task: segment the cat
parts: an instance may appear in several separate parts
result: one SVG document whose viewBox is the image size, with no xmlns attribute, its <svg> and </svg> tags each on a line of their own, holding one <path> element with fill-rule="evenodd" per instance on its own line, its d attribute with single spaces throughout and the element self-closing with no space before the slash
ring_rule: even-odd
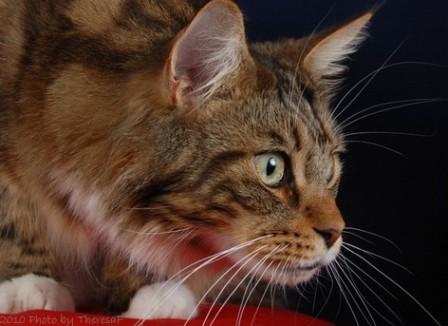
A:
<svg viewBox="0 0 448 326">
<path fill-rule="evenodd" d="M 199 302 L 216 299 L 224 283 L 249 277 L 272 284 L 293 285 L 309 281 L 323 266 L 333 263 L 341 247 L 344 221 L 335 201 L 342 168 L 340 154 L 345 151 L 343 134 L 332 117 L 330 108 L 337 78 L 345 67 L 340 63 L 360 46 L 373 12 L 363 14 L 341 26 L 298 39 L 247 44 L 243 15 L 237 4 L 230 0 L 8 0 L 0 0 L 0 312 L 17 312 L 31 309 L 70 310 L 100 307 L 123 316 L 143 319 L 196 317 Z"/>
</svg>

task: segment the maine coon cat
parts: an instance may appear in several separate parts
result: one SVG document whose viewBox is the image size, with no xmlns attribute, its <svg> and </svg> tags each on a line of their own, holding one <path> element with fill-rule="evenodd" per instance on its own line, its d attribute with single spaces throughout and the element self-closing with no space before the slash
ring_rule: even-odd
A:
<svg viewBox="0 0 448 326">
<path fill-rule="evenodd" d="M 13 312 L 31 309 L 71 310 L 99 305 L 127 317 L 146 318 L 171 317 L 194 318 L 199 301 L 210 299 L 223 281 L 253 276 L 270 283 L 293 285 L 310 280 L 321 267 L 331 263 L 340 251 L 344 223 L 335 201 L 341 170 L 340 153 L 344 151 L 344 139 L 330 113 L 330 101 L 336 76 L 344 69 L 340 62 L 353 52 L 364 36 L 364 28 L 373 14 L 367 13 L 337 28 L 313 34 L 303 39 L 253 44 L 246 43 L 243 15 L 237 5 L 229 0 L 32 0 L 0 0 L 0 282 L 0 312 Z"/>
</svg>

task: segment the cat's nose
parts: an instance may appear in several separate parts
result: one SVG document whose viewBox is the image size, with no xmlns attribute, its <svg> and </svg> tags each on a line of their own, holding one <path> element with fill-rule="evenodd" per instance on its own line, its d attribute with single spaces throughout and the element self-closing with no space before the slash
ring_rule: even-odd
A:
<svg viewBox="0 0 448 326">
<path fill-rule="evenodd" d="M 340 237 L 345 226 L 343 218 L 336 204 L 334 197 L 329 193 L 325 193 L 314 191 L 315 192 L 310 192 L 303 197 L 301 211 L 302 215 L 309 224 L 310 228 L 316 232 L 324 241 L 328 249 L 331 248 Z"/>
<path fill-rule="evenodd" d="M 338 240 L 341 235 L 341 231 L 334 229 L 326 229 L 322 230 L 320 229 L 314 228 L 315 232 L 317 233 L 323 238 L 328 249 L 332 247 L 337 240 Z"/>
</svg>

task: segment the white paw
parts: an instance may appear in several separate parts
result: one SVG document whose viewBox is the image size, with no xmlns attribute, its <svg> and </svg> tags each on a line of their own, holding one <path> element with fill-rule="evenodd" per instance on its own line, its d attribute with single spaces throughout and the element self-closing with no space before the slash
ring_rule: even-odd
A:
<svg viewBox="0 0 448 326">
<path fill-rule="evenodd" d="M 168 281 L 145 286 L 139 289 L 131 301 L 129 310 L 122 315 L 122 317 L 140 319 L 190 319 L 197 316 L 197 302 L 192 292 L 185 286 L 176 282 Z"/>
<path fill-rule="evenodd" d="M 75 311 L 75 306 L 72 296 L 66 288 L 54 280 L 50 278 L 38 276 L 34 274 L 28 274 L 23 276 L 19 277 L 0 283 L 0 313 L 12 313 L 38 309 L 62 311 Z"/>
</svg>

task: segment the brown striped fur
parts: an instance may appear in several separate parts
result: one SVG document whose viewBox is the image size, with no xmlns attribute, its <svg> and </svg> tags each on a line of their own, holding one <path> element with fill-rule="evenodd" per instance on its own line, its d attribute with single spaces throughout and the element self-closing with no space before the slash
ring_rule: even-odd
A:
<svg viewBox="0 0 448 326">
<path fill-rule="evenodd" d="M 32 0 L 0 0 L 0 280 L 31 273 L 51 276 L 68 287 L 79 306 L 96 303 L 121 310 L 140 286 L 168 278 L 182 267 L 226 246 L 217 240 L 223 237 L 235 244 L 268 235 L 264 240 L 253 243 L 246 252 L 267 246 L 257 255 L 261 257 L 277 246 L 285 247 L 268 260 L 273 267 L 287 262 L 294 266 L 318 261 L 329 251 L 317 229 L 342 231 L 343 222 L 334 200 L 340 173 L 339 153 L 344 150 L 344 142 L 328 111 L 331 88 L 326 77 L 311 68 L 321 63 L 319 48 L 331 43 L 333 35 L 348 34 L 344 47 L 353 41 L 369 18 L 369 13 L 335 31 L 322 32 L 308 39 L 246 45 L 241 13 L 233 2 L 226 0 Z M 199 21 L 208 11 L 226 14 L 214 21 L 218 29 L 235 28 L 230 33 L 237 45 L 238 67 L 218 78 L 202 92 L 194 90 L 207 79 L 208 67 L 195 76 L 177 62 L 185 52 L 198 50 L 182 47 L 194 30 L 193 22 Z M 262 152 L 283 152 L 287 157 L 288 183 L 273 190 L 261 183 L 252 158 Z M 284 272 L 272 277 L 273 282 L 288 284 L 309 279 L 315 271 Z M 188 284 L 199 294 L 205 289 L 193 281 Z M 216 274 L 211 268 L 205 275 L 212 281 Z M 150 232 L 175 232 L 156 236 Z M 331 62 L 341 61 L 339 53 Z M 333 75 L 333 67 L 328 66 L 328 74 Z M 77 275 L 69 275 L 76 265 Z"/>
</svg>

